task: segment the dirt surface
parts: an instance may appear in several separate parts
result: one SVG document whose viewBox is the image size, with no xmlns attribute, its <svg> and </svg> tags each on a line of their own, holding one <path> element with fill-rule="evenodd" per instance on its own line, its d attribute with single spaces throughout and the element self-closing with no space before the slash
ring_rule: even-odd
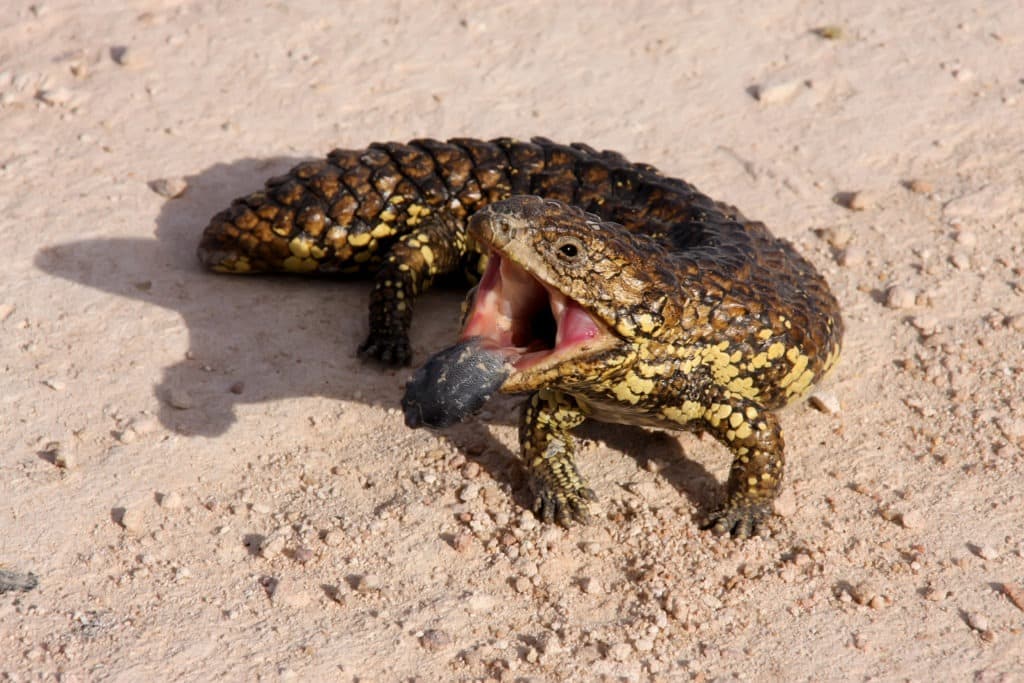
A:
<svg viewBox="0 0 1024 683">
<path fill-rule="evenodd" d="M 0 21 L 0 342 L 0 579 L 0 680 L 206 680 L 943 680 L 1024 681 L 1024 40 L 1019 0 L 908 2 L 691 2 L 687 3 L 357 2 L 332 11 L 322 2 L 209 3 L 138 0 L 128 10 L 50 0 L 10 3 Z M 637 429 L 588 426 L 580 464 L 600 496 L 594 524 L 565 530 L 536 523 L 515 454 L 514 399 L 490 404 L 482 421 L 439 434 L 405 429 L 397 407 L 409 370 L 387 371 L 360 363 L 353 352 L 366 331 L 367 284 L 210 275 L 196 265 L 194 246 L 209 216 L 298 160 L 379 140 L 459 136 L 539 135 L 613 149 L 687 179 L 789 238 L 826 274 L 843 306 L 848 331 L 843 359 L 822 391 L 832 413 L 801 404 L 783 414 L 790 462 L 771 536 L 738 543 L 698 531 L 698 522 L 720 496 L 729 456 L 715 441 Z M 417 362 L 455 338 L 460 296 L 440 291 L 425 298 L 412 335 Z"/>
</svg>

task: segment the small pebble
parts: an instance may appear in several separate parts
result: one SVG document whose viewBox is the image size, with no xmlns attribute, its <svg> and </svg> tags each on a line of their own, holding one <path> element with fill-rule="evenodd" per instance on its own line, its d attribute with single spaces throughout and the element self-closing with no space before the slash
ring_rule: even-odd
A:
<svg viewBox="0 0 1024 683">
<path fill-rule="evenodd" d="M 956 233 L 955 237 L 955 241 L 964 247 L 971 248 L 975 246 L 977 242 L 976 234 L 970 231 L 962 230 Z"/>
<path fill-rule="evenodd" d="M 824 234 L 829 245 L 838 250 L 845 249 L 849 244 L 852 238 L 852 233 L 850 229 L 845 227 L 835 227 L 828 229 Z"/>
<path fill-rule="evenodd" d="M 284 577 L 277 580 L 271 597 L 272 601 L 275 606 L 283 606 L 295 608 L 299 608 L 307 606 L 311 600 L 310 594 L 302 588 L 300 584 L 289 578 Z"/>
<path fill-rule="evenodd" d="M 962 251 L 956 251 L 950 255 L 949 260 L 951 264 L 959 270 L 968 270 L 971 266 L 971 260 L 969 255 Z"/>
<path fill-rule="evenodd" d="M 50 379 L 43 380 L 43 384 L 52 390 L 60 392 L 66 390 L 66 384 L 62 381 L 57 379 L 49 378 Z"/>
<path fill-rule="evenodd" d="M 333 547 L 340 547 L 345 541 L 345 533 L 339 529 L 332 529 L 327 531 L 323 538 L 324 543 L 328 546 Z"/>
<path fill-rule="evenodd" d="M 356 583 L 356 590 L 361 593 L 367 593 L 381 590 L 382 584 L 380 578 L 374 574 L 367 574 L 360 576 Z"/>
<path fill-rule="evenodd" d="M 840 192 L 835 195 L 834 200 L 840 205 L 852 211 L 863 211 L 874 207 L 876 203 L 874 195 L 866 191 L 853 191 L 851 192 Z"/>
<path fill-rule="evenodd" d="M 306 546 L 300 546 L 294 550 L 292 554 L 292 559 L 301 564 L 305 564 L 314 558 L 314 553 L 312 549 Z"/>
<path fill-rule="evenodd" d="M 150 189 L 159 195 L 168 198 L 176 198 L 180 196 L 187 190 L 188 186 L 187 182 L 184 178 L 178 177 L 172 177 L 153 180 L 148 183 Z"/>
<path fill-rule="evenodd" d="M 844 31 L 842 27 L 838 25 L 827 25 L 811 30 L 814 34 L 826 40 L 841 40 L 844 36 Z"/>
<path fill-rule="evenodd" d="M 1019 610 L 1024 611 L 1024 588 L 1019 585 L 1011 583 L 1004 583 L 1001 587 L 1003 592 L 1014 606 L 1018 608 Z"/>
<path fill-rule="evenodd" d="M 518 576 L 514 582 L 514 588 L 516 592 L 522 594 L 530 592 L 533 586 L 532 582 L 526 576 Z"/>
<path fill-rule="evenodd" d="M 144 526 L 144 516 L 141 510 L 133 508 L 125 508 L 119 521 L 122 527 L 127 531 L 135 533 L 141 531 Z"/>
<path fill-rule="evenodd" d="M 837 397 L 830 392 L 819 390 L 815 390 L 809 397 L 809 403 L 813 407 L 821 412 L 831 415 L 838 415 L 841 409 L 840 403 Z"/>
<path fill-rule="evenodd" d="M 75 457 L 70 453 L 61 448 L 55 453 L 53 462 L 56 467 L 63 469 L 71 469 L 75 467 L 76 463 Z"/>
<path fill-rule="evenodd" d="M 62 106 L 68 104 L 72 97 L 72 91 L 63 87 L 59 87 L 54 89 L 48 89 L 40 90 L 35 97 L 49 106 Z"/>
<path fill-rule="evenodd" d="M 983 559 L 988 560 L 993 560 L 998 559 L 1000 555 L 998 551 L 991 546 L 986 545 L 978 548 L 977 547 L 976 554 Z"/>
<path fill-rule="evenodd" d="M 752 87 L 752 92 L 755 98 L 759 101 L 768 104 L 780 103 L 793 97 L 804 85 L 804 81 L 799 79 L 780 79 L 776 80 L 770 80 Z"/>
<path fill-rule="evenodd" d="M 921 179 L 911 179 L 904 184 L 911 191 L 918 194 L 931 194 L 934 190 L 934 185 L 929 181 Z"/>
<path fill-rule="evenodd" d="M 586 577 L 581 580 L 580 585 L 584 593 L 595 595 L 600 595 L 603 591 L 600 581 L 598 579 L 591 577 Z"/>
<path fill-rule="evenodd" d="M 0 322 L 4 322 L 17 308 L 13 305 L 8 303 L 0 304 Z"/>
<path fill-rule="evenodd" d="M 781 517 L 786 518 L 791 517 L 795 514 L 797 505 L 796 496 L 791 486 L 787 486 L 782 489 L 773 502 L 774 513 Z"/>
<path fill-rule="evenodd" d="M 989 628 L 989 621 L 987 617 L 977 612 L 972 612 L 967 614 L 967 622 L 970 627 L 978 631 L 987 631 Z"/>
<path fill-rule="evenodd" d="M 936 333 L 939 323 L 937 319 L 931 316 L 915 316 L 910 322 L 913 327 L 922 335 L 926 337 L 930 336 Z"/>
<path fill-rule="evenodd" d="M 464 502 L 468 502 L 474 500 L 478 497 L 480 490 L 480 486 L 477 484 L 468 484 L 462 488 L 459 493 L 459 499 Z"/>
<path fill-rule="evenodd" d="M 172 490 L 171 492 L 165 493 L 160 497 L 160 506 L 166 509 L 177 509 L 182 508 L 183 500 L 180 494 Z"/>
<path fill-rule="evenodd" d="M 135 53 L 128 46 L 114 46 L 110 48 L 110 55 L 113 61 L 119 65 L 124 66 L 130 65 L 135 61 Z"/>
<path fill-rule="evenodd" d="M 495 599 L 491 596 L 485 593 L 477 593 L 470 596 L 467 602 L 467 606 L 470 611 L 476 613 L 483 613 L 488 612 L 494 608 L 495 603 Z"/>
<path fill-rule="evenodd" d="M 230 385 L 229 389 L 230 393 L 238 395 L 244 393 L 245 383 L 241 381 L 237 381 Z"/>
<path fill-rule="evenodd" d="M 607 652 L 609 658 L 615 661 L 622 662 L 627 661 L 632 656 L 633 650 L 632 646 L 628 643 L 617 643 L 610 646 Z"/>
<path fill-rule="evenodd" d="M 265 559 L 271 559 L 280 555 L 284 550 L 286 543 L 286 539 L 290 532 L 286 529 L 275 532 L 264 538 L 259 547 L 259 554 Z"/>
<path fill-rule="evenodd" d="M 912 308 L 916 302 L 917 294 L 913 289 L 900 285 L 893 285 L 888 290 L 886 296 L 886 304 L 889 308 L 898 309 Z"/>
<path fill-rule="evenodd" d="M 838 257 L 838 264 L 845 267 L 851 267 L 863 264 L 866 258 L 866 252 L 863 247 L 855 245 L 851 245 L 844 249 Z"/>
<path fill-rule="evenodd" d="M 900 523 L 904 528 L 911 529 L 919 529 L 924 526 L 924 515 L 917 509 L 905 512 L 900 515 Z"/>
<path fill-rule="evenodd" d="M 186 410 L 195 406 L 194 400 L 187 390 L 180 387 L 173 387 L 168 390 L 167 396 L 169 404 L 176 409 Z"/>
<path fill-rule="evenodd" d="M 453 641 L 450 635 L 446 631 L 435 629 L 429 629 L 424 632 L 420 638 L 420 644 L 426 651 L 434 652 L 450 645 Z"/>
<path fill-rule="evenodd" d="M 453 539 L 452 544 L 453 548 L 458 552 L 463 553 L 468 552 L 473 546 L 473 535 L 469 533 L 458 533 Z"/>
</svg>

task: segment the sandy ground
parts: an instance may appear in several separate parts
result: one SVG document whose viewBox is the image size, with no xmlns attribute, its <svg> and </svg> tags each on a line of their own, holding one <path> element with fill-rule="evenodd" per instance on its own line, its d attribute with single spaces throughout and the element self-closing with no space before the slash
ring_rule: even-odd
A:
<svg viewBox="0 0 1024 683">
<path fill-rule="evenodd" d="M 0 21 L 0 368 L 0 561 L 9 572 L 38 576 L 35 590 L 0 594 L 0 680 L 276 680 L 697 680 L 1024 680 L 1024 15 L 1018 0 L 895 2 L 680 3 L 392 2 L 133 2 L 130 9 L 98 9 L 98 2 L 9 2 Z M 802 404 L 786 411 L 789 476 L 770 537 L 740 543 L 712 537 L 695 526 L 719 495 L 729 456 L 713 440 L 606 426 L 587 427 L 582 466 L 601 498 L 594 524 L 565 531 L 534 522 L 515 453 L 514 399 L 488 406 L 484 420 L 441 435 L 405 429 L 396 407 L 408 372 L 365 367 L 353 354 L 365 331 L 366 284 L 213 276 L 198 269 L 193 247 L 209 216 L 296 160 L 377 140 L 501 134 L 585 141 L 656 165 L 771 225 L 824 270 L 843 306 L 848 329 L 843 360 L 824 390 L 842 406 L 834 415 Z M 439 291 L 423 302 L 412 340 L 419 361 L 455 336 L 459 294 Z M 168 200 L 149 185 L 164 177 L 188 182 L 184 195 Z M 860 191 L 860 212 L 834 202 L 837 193 Z"/>
</svg>

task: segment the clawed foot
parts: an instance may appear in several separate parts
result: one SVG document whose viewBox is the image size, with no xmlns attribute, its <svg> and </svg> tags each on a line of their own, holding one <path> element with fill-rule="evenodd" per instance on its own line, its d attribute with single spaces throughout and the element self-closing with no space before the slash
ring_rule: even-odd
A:
<svg viewBox="0 0 1024 683">
<path fill-rule="evenodd" d="M 565 527 L 570 527 L 574 521 L 583 524 L 587 523 L 590 518 L 588 501 L 597 501 L 597 496 L 591 489 L 584 487 L 569 491 L 554 491 L 542 485 L 535 489 L 537 491 L 533 506 L 533 513 L 545 523 L 553 522 Z"/>
<path fill-rule="evenodd" d="M 761 503 L 762 504 L 746 504 L 726 505 L 710 514 L 707 522 L 702 528 L 706 530 L 710 530 L 717 535 L 730 534 L 733 538 L 743 539 L 760 535 L 770 514 L 770 505 Z"/>
<path fill-rule="evenodd" d="M 398 337 L 386 337 L 372 333 L 358 348 L 359 357 L 373 359 L 390 366 L 409 366 L 412 356 L 408 338 L 404 336 Z"/>
</svg>

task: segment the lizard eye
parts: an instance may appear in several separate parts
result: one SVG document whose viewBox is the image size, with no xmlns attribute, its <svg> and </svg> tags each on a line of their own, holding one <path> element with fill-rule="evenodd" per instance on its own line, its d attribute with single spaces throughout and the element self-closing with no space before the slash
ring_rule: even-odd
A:
<svg viewBox="0 0 1024 683">
<path fill-rule="evenodd" d="M 574 238 L 564 238 L 555 245 L 559 256 L 562 260 L 573 260 L 577 258 L 583 250 L 579 242 Z"/>
</svg>

